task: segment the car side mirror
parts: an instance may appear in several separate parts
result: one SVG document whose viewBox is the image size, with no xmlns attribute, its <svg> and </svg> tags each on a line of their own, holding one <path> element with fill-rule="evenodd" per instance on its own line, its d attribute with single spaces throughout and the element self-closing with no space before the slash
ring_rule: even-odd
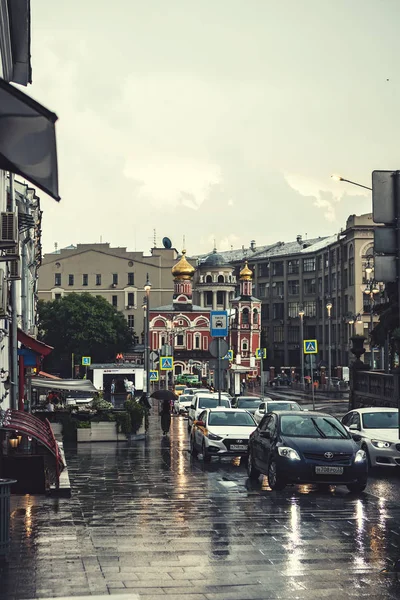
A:
<svg viewBox="0 0 400 600">
<path fill-rule="evenodd" d="M 261 431 L 260 433 L 261 437 L 267 439 L 271 439 L 271 435 L 270 431 Z"/>
<path fill-rule="evenodd" d="M 362 438 L 359 434 L 352 434 L 352 439 L 356 442 L 360 442 Z"/>
<path fill-rule="evenodd" d="M 195 409 L 195 405 L 193 404 L 191 404 L 191 409 Z"/>
<path fill-rule="evenodd" d="M 351 424 L 349 428 L 350 431 L 358 431 L 360 430 L 357 424 Z"/>
</svg>

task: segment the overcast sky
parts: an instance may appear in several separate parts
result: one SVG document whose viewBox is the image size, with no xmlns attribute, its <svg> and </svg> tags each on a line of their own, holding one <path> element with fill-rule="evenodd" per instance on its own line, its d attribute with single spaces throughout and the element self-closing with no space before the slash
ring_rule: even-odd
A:
<svg viewBox="0 0 400 600">
<path fill-rule="evenodd" d="M 256 240 L 257 245 L 293 239 L 299 233 L 310 237 L 334 233 L 344 226 L 348 215 L 371 211 L 370 192 L 329 179 L 333 172 L 370 186 L 372 169 L 399 169 L 400 38 L 398 31 L 400 8 L 399 0 L 117 0 L 35 0 L 32 4 L 32 52 L 33 84 L 25 91 L 59 115 L 57 132 L 61 203 L 57 203 L 42 194 L 44 251 L 82 242 L 103 242 L 149 252 L 155 228 L 158 244 L 167 235 L 180 250 L 184 234 L 189 255 L 211 250 L 215 242 L 222 251 Z"/>
</svg>

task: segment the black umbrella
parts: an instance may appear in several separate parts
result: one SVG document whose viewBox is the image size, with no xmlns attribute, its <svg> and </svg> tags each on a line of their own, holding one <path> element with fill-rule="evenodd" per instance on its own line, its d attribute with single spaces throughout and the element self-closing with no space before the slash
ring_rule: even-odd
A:
<svg viewBox="0 0 400 600">
<path fill-rule="evenodd" d="M 177 399 L 177 395 L 175 395 L 172 391 L 168 390 L 164 389 L 166 390 L 158 390 L 152 393 L 150 398 L 154 398 L 158 400 L 165 400 L 172 401 Z"/>
</svg>

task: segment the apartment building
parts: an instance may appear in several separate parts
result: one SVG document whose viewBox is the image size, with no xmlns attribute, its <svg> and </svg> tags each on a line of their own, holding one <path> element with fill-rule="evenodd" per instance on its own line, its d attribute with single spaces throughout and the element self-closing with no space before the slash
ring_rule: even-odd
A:
<svg viewBox="0 0 400 600">
<path fill-rule="evenodd" d="M 140 252 L 132 252 L 122 247 L 112 247 L 107 243 L 97 243 L 93 244 L 80 244 L 55 251 L 44 256 L 39 272 L 39 299 L 46 301 L 58 299 L 69 293 L 88 293 L 102 296 L 124 314 L 137 343 L 142 340 L 143 328 L 143 308 L 144 286 L 148 277 L 151 284 L 150 306 L 159 306 L 170 302 L 173 292 L 173 281 L 171 270 L 177 255 L 175 249 L 153 248 L 149 257 Z"/>
<path fill-rule="evenodd" d="M 365 294 L 366 282 L 369 277 L 366 267 L 373 266 L 373 236 L 374 226 L 371 213 L 359 216 L 353 215 L 347 219 L 345 228 L 335 235 L 304 240 L 300 235 L 293 242 L 281 242 L 258 249 L 253 241 L 249 248 L 220 253 L 225 261 L 234 267 L 237 279 L 243 260 L 247 260 L 254 274 L 254 295 L 261 300 L 262 343 L 268 350 L 268 364 L 278 367 L 299 367 L 302 342 L 300 335 L 300 309 L 304 310 L 304 339 L 317 339 L 319 347 L 317 362 L 328 364 L 330 351 L 332 367 L 348 365 L 351 358 L 349 351 L 349 339 L 354 333 L 363 334 L 368 338 L 371 325 L 371 308 L 369 296 Z M 367 343 L 364 361 L 371 362 L 371 350 Z M 380 367 L 379 353 L 375 353 L 375 367 Z M 382 294 L 376 294 L 374 301 L 379 303 Z M 329 322 L 327 304 L 332 304 Z M 329 325 L 331 329 L 331 345 L 329 349 Z M 373 316 L 373 324 L 378 320 Z"/>
</svg>

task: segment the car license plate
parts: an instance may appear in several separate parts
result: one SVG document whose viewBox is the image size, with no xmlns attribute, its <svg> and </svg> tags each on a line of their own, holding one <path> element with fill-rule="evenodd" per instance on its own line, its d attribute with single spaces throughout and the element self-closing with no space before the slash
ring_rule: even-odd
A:
<svg viewBox="0 0 400 600">
<path fill-rule="evenodd" d="M 247 445 L 232 444 L 230 447 L 231 450 L 247 450 Z"/>
<path fill-rule="evenodd" d="M 316 474 L 338 475 L 342 475 L 344 471 L 343 467 L 327 466 L 316 466 L 315 469 Z"/>
</svg>

